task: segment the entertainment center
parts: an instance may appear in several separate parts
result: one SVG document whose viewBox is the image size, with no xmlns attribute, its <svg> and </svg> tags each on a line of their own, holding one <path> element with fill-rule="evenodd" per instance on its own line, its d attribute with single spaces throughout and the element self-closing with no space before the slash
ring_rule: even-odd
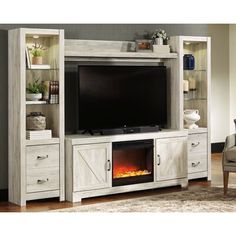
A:
<svg viewBox="0 0 236 236">
<path fill-rule="evenodd" d="M 64 30 L 24 29 L 9 30 L 9 118 L 9 142 L 12 146 L 9 150 L 9 201 L 22 206 L 29 200 L 54 197 L 60 197 L 60 201 L 66 200 L 76 202 L 89 197 L 177 185 L 187 187 L 189 179 L 207 177 L 210 181 L 210 117 L 209 113 L 210 99 L 210 38 L 204 37 L 177 36 L 170 38 L 171 53 L 160 54 L 153 52 L 135 52 L 131 50 L 134 46 L 134 42 L 116 41 L 74 40 L 64 40 Z M 26 85 L 36 75 L 40 81 L 59 81 L 59 104 L 42 103 L 45 101 L 27 102 L 25 91 Z M 26 140 L 26 115 L 32 111 L 45 113 L 47 120 L 47 129 L 52 130 L 52 139 Z M 30 44 L 36 39 L 41 43 L 47 46 L 47 52 L 44 60 L 49 66 L 38 69 L 28 69 L 25 58 L 25 46 Z M 198 110 L 201 116 L 198 129 L 184 129 L 184 111 L 186 110 Z M 184 70 L 183 57 L 186 53 L 194 55 L 196 67 L 192 70 Z M 194 92 L 189 92 L 188 97 L 184 96 L 183 89 L 184 80 L 194 80 L 196 86 Z"/>
</svg>

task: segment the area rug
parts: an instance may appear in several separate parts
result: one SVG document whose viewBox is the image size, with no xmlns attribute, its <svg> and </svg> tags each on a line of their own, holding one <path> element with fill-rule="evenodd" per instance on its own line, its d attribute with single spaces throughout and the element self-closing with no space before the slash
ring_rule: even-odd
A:
<svg viewBox="0 0 236 236">
<path fill-rule="evenodd" d="M 103 203 L 99 203 L 84 205 L 68 208 L 58 210 L 54 210 L 54 212 L 236 212 L 236 188 L 230 188 L 226 196 L 223 195 L 223 187 L 208 187 L 194 188 L 194 187 L 189 190 L 185 190 L 177 192 L 161 194 L 153 195 L 152 196 L 135 198 L 127 200 L 120 200 L 109 202 Z"/>
</svg>

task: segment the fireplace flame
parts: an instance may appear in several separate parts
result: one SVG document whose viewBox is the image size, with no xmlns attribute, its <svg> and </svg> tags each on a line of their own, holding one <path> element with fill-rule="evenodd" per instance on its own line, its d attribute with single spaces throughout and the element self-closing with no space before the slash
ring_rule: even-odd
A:
<svg viewBox="0 0 236 236">
<path fill-rule="evenodd" d="M 151 172 L 147 170 L 136 170 L 132 171 L 126 170 L 128 171 L 117 171 L 116 174 L 115 172 L 113 177 L 114 179 L 119 178 L 124 178 L 129 177 L 140 176 L 147 175 L 151 174 Z"/>
</svg>

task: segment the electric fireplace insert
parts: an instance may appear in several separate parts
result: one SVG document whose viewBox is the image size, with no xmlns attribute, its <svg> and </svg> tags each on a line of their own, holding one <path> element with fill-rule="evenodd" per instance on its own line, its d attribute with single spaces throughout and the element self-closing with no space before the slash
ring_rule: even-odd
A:
<svg viewBox="0 0 236 236">
<path fill-rule="evenodd" d="M 153 181 L 153 140 L 137 140 L 139 141 L 115 142 L 113 143 L 112 154 L 112 186 L 118 186 L 134 184 L 140 183 L 151 182 Z"/>
</svg>

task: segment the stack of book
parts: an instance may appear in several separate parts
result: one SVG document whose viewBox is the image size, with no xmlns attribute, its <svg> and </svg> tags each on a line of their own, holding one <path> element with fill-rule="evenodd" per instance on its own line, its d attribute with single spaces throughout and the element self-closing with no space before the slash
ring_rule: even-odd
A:
<svg viewBox="0 0 236 236">
<path fill-rule="evenodd" d="M 59 81 L 44 81 L 45 86 L 44 99 L 48 101 L 49 104 L 58 104 L 59 102 Z"/>
<path fill-rule="evenodd" d="M 26 139 L 29 140 L 35 140 L 44 139 L 48 139 L 52 138 L 52 131 L 50 130 L 37 130 L 33 131 L 31 130 L 27 130 L 26 133 Z"/>
</svg>

